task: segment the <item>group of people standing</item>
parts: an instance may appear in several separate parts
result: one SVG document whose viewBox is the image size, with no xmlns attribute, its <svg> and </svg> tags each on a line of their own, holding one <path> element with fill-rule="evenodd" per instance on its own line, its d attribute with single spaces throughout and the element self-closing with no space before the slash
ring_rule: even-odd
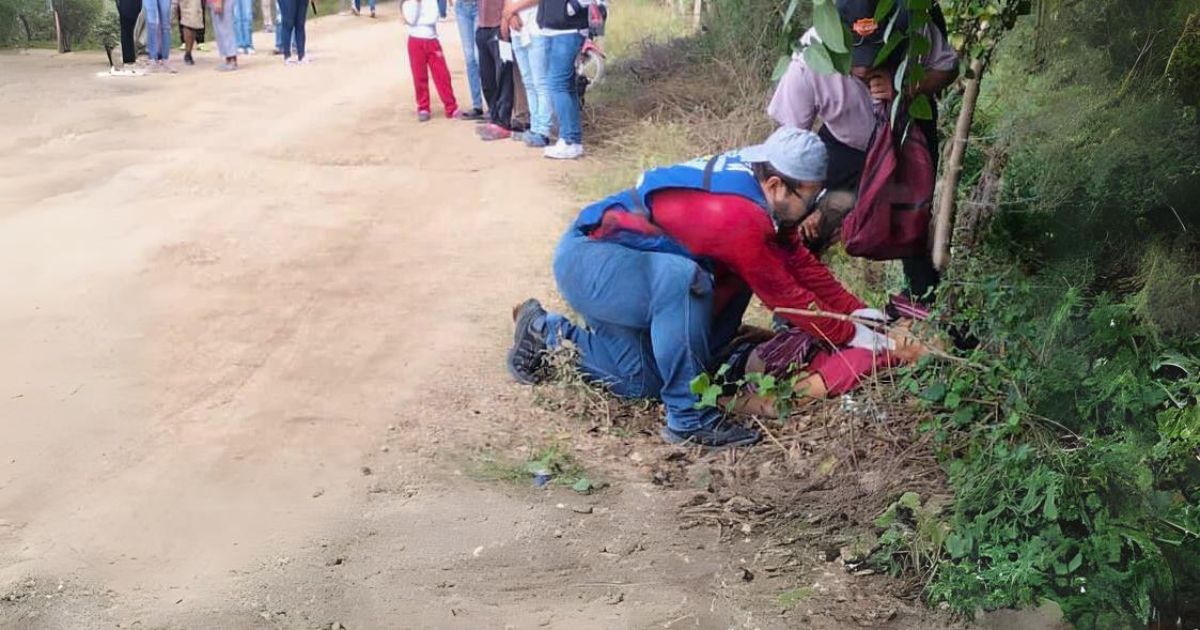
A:
<svg viewBox="0 0 1200 630">
<path fill-rule="evenodd" d="M 593 0 L 456 0 L 454 12 L 462 43 L 472 108 L 460 108 L 454 95 L 436 29 L 438 13 L 445 15 L 444 3 L 434 11 L 433 0 L 403 0 L 402 9 L 409 27 L 409 56 L 413 74 L 419 120 L 426 121 L 432 117 L 428 83 L 431 74 L 447 117 L 480 122 L 477 132 L 483 141 L 513 139 L 543 151 L 545 157 L 556 159 L 576 159 L 583 156 L 582 123 L 575 64 L 585 41 Z M 530 113 L 527 126 L 513 121 L 518 72 Z M 551 141 L 557 121 L 557 141 Z"/>
<path fill-rule="evenodd" d="M 253 39 L 255 0 L 116 0 L 120 26 L 123 74 L 142 74 L 136 68 L 140 50 L 144 44 L 146 59 L 142 69 L 149 72 L 177 73 L 170 61 L 172 20 L 178 24 L 184 64 L 190 66 L 195 64 L 193 52 L 203 41 L 204 34 L 211 29 L 222 61 L 215 70 L 226 72 L 238 69 L 238 56 L 257 54 Z M 306 63 L 306 20 L 311 0 L 260 0 L 263 31 L 275 33 L 275 53 L 283 57 L 285 64 Z M 375 15 L 373 0 L 370 14 Z"/>
<path fill-rule="evenodd" d="M 856 207 L 859 186 L 874 176 L 863 171 L 876 131 L 891 123 L 885 113 L 896 99 L 936 96 L 957 77 L 958 58 L 946 41 L 945 27 L 935 3 L 933 22 L 922 29 L 928 50 L 917 59 L 925 69 L 921 82 L 898 95 L 894 79 L 909 52 L 905 43 L 885 55 L 887 30 L 908 28 L 908 6 L 881 0 L 836 0 L 837 11 L 852 37 L 852 73 L 848 76 L 815 72 L 798 53 L 776 91 L 767 112 L 782 125 L 762 144 L 643 173 L 633 186 L 585 207 L 563 236 L 554 255 L 553 272 L 561 295 L 583 322 L 546 310 L 533 298 L 514 308 L 514 342 L 505 363 L 516 381 L 532 385 L 550 377 L 547 354 L 568 345 L 577 351 L 577 367 L 588 378 L 622 397 L 662 399 L 667 413 L 661 436 L 668 442 L 718 448 L 754 444 L 760 432 L 729 420 L 724 411 L 734 407 L 758 415 L 772 415 L 776 392 L 737 391 L 745 375 L 759 373 L 793 385 L 797 395 L 819 398 L 844 394 L 876 371 L 917 360 L 937 347 L 909 334 L 913 321 L 926 317 L 939 280 L 928 255 L 903 260 L 909 289 L 873 309 L 839 282 L 819 255 L 842 235 L 843 221 Z M 729 405 L 705 406 L 692 385 L 699 376 L 720 374 Z M 742 325 L 752 296 L 774 311 L 784 324 L 774 331 Z M 916 122 L 925 127 L 922 148 L 937 156 L 936 125 Z M 800 47 L 813 44 L 816 31 L 807 33 Z"/>
</svg>

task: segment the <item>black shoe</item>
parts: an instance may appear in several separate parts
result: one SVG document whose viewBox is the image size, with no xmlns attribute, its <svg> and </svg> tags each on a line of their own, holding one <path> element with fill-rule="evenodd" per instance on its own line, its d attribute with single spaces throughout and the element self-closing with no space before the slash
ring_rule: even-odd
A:
<svg viewBox="0 0 1200 630">
<path fill-rule="evenodd" d="M 546 341 L 546 312 L 536 299 L 530 299 L 518 306 L 514 311 L 515 330 L 514 335 L 514 344 L 507 354 L 506 364 L 509 372 L 519 383 L 529 385 L 537 384 L 545 379 L 547 346 Z"/>
<path fill-rule="evenodd" d="M 185 64 L 190 66 L 194 65 L 194 60 L 192 55 L 190 52 L 184 54 L 184 60 Z"/>
<path fill-rule="evenodd" d="M 484 112 L 478 108 L 473 108 L 463 112 L 461 119 L 465 120 L 478 121 L 483 120 L 484 116 Z"/>
<path fill-rule="evenodd" d="M 738 425 L 724 422 L 719 422 L 715 427 L 688 432 L 677 432 L 664 426 L 659 435 L 668 443 L 679 445 L 697 445 L 715 449 L 729 448 L 757 444 L 761 439 L 761 434 L 757 431 L 745 428 Z"/>
</svg>

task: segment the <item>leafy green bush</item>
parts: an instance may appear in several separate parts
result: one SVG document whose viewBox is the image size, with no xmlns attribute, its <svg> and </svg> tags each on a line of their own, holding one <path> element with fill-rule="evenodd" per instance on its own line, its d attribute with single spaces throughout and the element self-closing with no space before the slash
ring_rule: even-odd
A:
<svg viewBox="0 0 1200 630">
<path fill-rule="evenodd" d="M 1036 605 L 1042 597 L 1057 601 L 1079 628 L 1143 627 L 1153 610 L 1173 607 L 1180 588 L 1195 582 L 1200 553 L 1200 345 L 1194 341 L 1171 348 L 1156 340 L 1131 305 L 1105 294 L 1087 298 L 1077 286 L 1035 283 L 1017 273 L 997 275 L 993 266 L 989 279 L 962 283 L 954 291 L 960 309 L 955 320 L 985 341 L 966 364 L 929 364 L 911 371 L 901 383 L 927 406 L 932 416 L 920 428 L 935 434 L 956 498 L 946 517 L 945 553 L 929 571 L 928 597 L 966 614 L 984 608 Z M 879 556 L 888 563 L 892 549 Z"/>
</svg>

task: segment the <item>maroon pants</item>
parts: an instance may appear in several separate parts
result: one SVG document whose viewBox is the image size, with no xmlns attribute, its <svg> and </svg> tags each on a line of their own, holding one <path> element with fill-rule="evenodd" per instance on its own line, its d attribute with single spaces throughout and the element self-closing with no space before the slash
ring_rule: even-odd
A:
<svg viewBox="0 0 1200 630">
<path fill-rule="evenodd" d="M 418 111 L 423 112 L 431 111 L 429 83 L 429 75 L 431 74 L 440 99 L 445 107 L 447 117 L 453 116 L 458 109 L 452 86 L 449 72 L 439 40 L 408 37 L 408 52 L 412 71 Z"/>
</svg>

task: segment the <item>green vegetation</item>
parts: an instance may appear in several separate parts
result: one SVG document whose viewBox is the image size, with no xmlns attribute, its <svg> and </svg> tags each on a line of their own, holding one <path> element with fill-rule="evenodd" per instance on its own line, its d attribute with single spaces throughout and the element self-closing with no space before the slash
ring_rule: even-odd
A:
<svg viewBox="0 0 1200 630">
<path fill-rule="evenodd" d="M 959 210 L 953 260 L 940 298 L 944 319 L 980 341 L 963 363 L 929 363 L 906 370 L 901 377 L 903 402 L 926 410 L 919 430 L 933 435 L 954 495 L 948 502 L 906 494 L 878 520 L 880 545 L 870 560 L 885 569 L 919 578 L 929 601 L 968 615 L 978 608 L 1029 607 L 1053 599 L 1078 628 L 1143 628 L 1150 619 L 1200 618 L 1200 266 L 1200 121 L 1200 0 L 1094 1 L 942 0 L 954 42 L 987 62 L 958 190 Z M 702 35 L 643 49 L 640 57 L 623 60 L 593 103 L 606 161 L 582 186 L 590 196 L 631 180 L 643 168 L 758 140 L 770 127 L 762 111 L 776 63 L 813 17 L 807 0 L 712 0 Z M 879 295 L 898 288 L 896 269 L 881 271 L 835 256 L 835 268 L 860 294 Z M 941 100 L 942 136 L 949 137 L 963 100 L 956 91 Z M 696 383 L 697 391 L 715 399 L 719 383 Z M 906 0 L 918 10 L 929 2 Z"/>
<path fill-rule="evenodd" d="M 475 458 L 468 469 L 468 474 L 473 478 L 484 481 L 501 481 L 519 483 L 524 483 L 541 478 L 543 482 L 568 487 L 581 494 L 588 494 L 606 485 L 590 478 L 586 471 L 573 455 L 561 444 L 553 444 L 537 448 L 528 460 L 518 461 L 503 458 L 491 453 L 482 454 Z"/>
</svg>

